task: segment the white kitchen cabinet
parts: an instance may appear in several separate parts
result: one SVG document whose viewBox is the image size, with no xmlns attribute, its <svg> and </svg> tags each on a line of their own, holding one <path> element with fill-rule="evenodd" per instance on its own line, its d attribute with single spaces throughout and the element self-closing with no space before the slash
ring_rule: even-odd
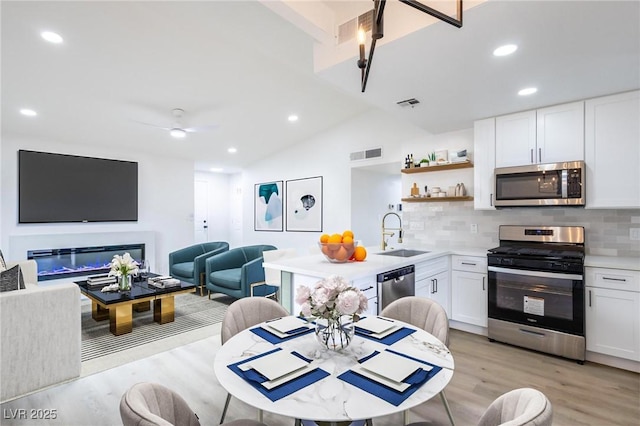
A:
<svg viewBox="0 0 640 426">
<path fill-rule="evenodd" d="M 588 351 L 636 361 L 640 361 L 640 271 L 635 271 L 616 269 L 586 267 L 586 325 L 586 347 Z"/>
<path fill-rule="evenodd" d="M 495 150 L 495 117 L 474 122 L 474 146 L 473 157 L 475 165 L 474 170 L 474 209 L 479 210 L 494 210 L 493 200 L 494 186 Z"/>
<path fill-rule="evenodd" d="M 451 292 L 449 278 L 449 256 L 443 256 L 443 257 L 415 264 L 416 279 L 415 286 L 415 295 L 421 297 L 425 297 L 433 300 L 439 303 L 446 311 L 448 318 L 451 318 Z"/>
<path fill-rule="evenodd" d="M 453 255 L 452 260 L 451 287 L 452 311 L 451 319 L 462 322 L 486 328 L 488 324 L 487 259 L 482 257 Z"/>
<path fill-rule="evenodd" d="M 640 208 L 640 90 L 587 100 L 585 104 L 585 148 L 586 180 L 586 208 Z"/>
<path fill-rule="evenodd" d="M 584 160 L 584 101 L 576 102 L 543 108 L 536 111 L 536 142 L 538 163 L 548 163 Z"/>
<path fill-rule="evenodd" d="M 367 310 L 362 315 L 378 315 L 378 309 L 377 284 L 374 276 L 370 278 L 363 278 L 354 280 L 352 283 L 353 286 L 361 290 L 367 297 L 368 301 L 368 305 Z"/>
<path fill-rule="evenodd" d="M 526 111 L 518 113 L 497 117 L 495 123 L 495 167 L 504 167 L 524 165 L 536 163 L 532 153 L 536 151 L 536 111 Z"/>
<path fill-rule="evenodd" d="M 546 163 L 584 160 L 584 101 L 559 105 L 503 116 L 496 118 L 496 167 L 504 167 Z"/>
</svg>

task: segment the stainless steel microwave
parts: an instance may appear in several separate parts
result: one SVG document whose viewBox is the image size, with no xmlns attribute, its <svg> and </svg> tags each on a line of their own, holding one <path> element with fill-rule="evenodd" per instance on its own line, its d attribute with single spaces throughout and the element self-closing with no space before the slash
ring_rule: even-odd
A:
<svg viewBox="0 0 640 426">
<path fill-rule="evenodd" d="M 494 176 L 495 188 L 495 195 L 494 206 L 499 207 L 536 206 L 585 206 L 585 167 L 583 161 L 567 162 L 496 168 Z"/>
</svg>

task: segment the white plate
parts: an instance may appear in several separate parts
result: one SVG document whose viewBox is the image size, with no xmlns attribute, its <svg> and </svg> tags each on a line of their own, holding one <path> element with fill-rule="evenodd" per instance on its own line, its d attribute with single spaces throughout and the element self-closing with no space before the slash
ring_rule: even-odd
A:
<svg viewBox="0 0 640 426">
<path fill-rule="evenodd" d="M 392 320 L 388 320 L 373 316 L 369 316 L 356 322 L 355 325 L 357 327 L 371 332 L 376 334 L 380 334 L 392 328 L 397 326 Z"/>
<path fill-rule="evenodd" d="M 275 320 L 267 321 L 267 325 L 272 328 L 281 333 L 286 333 L 304 326 L 308 323 L 294 316 L 289 316 L 281 318 Z"/>
<path fill-rule="evenodd" d="M 300 369 L 293 372 L 280 377 L 274 380 L 268 381 L 261 383 L 262 386 L 269 390 L 295 379 L 317 368 L 316 366 L 311 364 L 307 364 L 306 366 Z"/>
<path fill-rule="evenodd" d="M 387 351 L 383 351 L 361 364 L 362 368 L 396 382 L 401 382 L 418 369 L 422 369 L 427 371 L 432 370 L 430 366 L 396 354 Z"/>
<path fill-rule="evenodd" d="M 382 376 L 375 374 L 365 369 L 360 366 L 354 366 L 351 370 L 359 374 L 384 385 L 400 392 L 404 392 L 408 388 L 410 387 L 410 384 L 406 383 L 397 382 L 386 378 Z"/>
<path fill-rule="evenodd" d="M 241 368 L 245 370 L 252 368 L 260 373 L 270 381 L 280 378 L 295 371 L 305 367 L 310 363 L 294 355 L 290 351 L 281 350 L 261 357 L 242 364 Z"/>
</svg>

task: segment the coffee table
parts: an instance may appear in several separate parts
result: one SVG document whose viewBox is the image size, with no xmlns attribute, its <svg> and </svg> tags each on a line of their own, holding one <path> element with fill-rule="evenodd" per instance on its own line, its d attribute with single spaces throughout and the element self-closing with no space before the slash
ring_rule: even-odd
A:
<svg viewBox="0 0 640 426">
<path fill-rule="evenodd" d="M 195 293 L 197 287 L 193 284 L 181 281 L 179 286 L 162 289 L 156 288 L 148 284 L 146 280 L 142 281 L 134 280 L 130 291 L 122 292 L 101 292 L 101 289 L 89 289 L 86 280 L 75 282 L 80 288 L 81 293 L 90 299 L 92 303 L 92 318 L 97 321 L 110 319 L 110 330 L 114 336 L 132 332 L 133 320 L 133 309 L 138 312 L 150 310 L 153 301 L 154 321 L 162 324 L 173 322 L 175 318 L 175 295 L 187 293 Z M 149 274 L 150 278 L 158 274 Z"/>
</svg>

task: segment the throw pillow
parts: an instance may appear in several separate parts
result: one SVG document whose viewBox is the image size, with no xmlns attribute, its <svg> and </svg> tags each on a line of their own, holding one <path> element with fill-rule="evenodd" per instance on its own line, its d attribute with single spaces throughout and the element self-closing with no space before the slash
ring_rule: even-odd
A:
<svg viewBox="0 0 640 426">
<path fill-rule="evenodd" d="M 16 265 L 11 268 L 7 270 L 0 272 L 0 292 L 17 290 L 20 289 L 25 289 L 24 279 L 19 265 Z"/>
<path fill-rule="evenodd" d="M 5 260 L 3 256 L 2 250 L 0 250 L 0 272 L 4 271 L 8 268 L 6 268 L 6 264 Z"/>
</svg>

